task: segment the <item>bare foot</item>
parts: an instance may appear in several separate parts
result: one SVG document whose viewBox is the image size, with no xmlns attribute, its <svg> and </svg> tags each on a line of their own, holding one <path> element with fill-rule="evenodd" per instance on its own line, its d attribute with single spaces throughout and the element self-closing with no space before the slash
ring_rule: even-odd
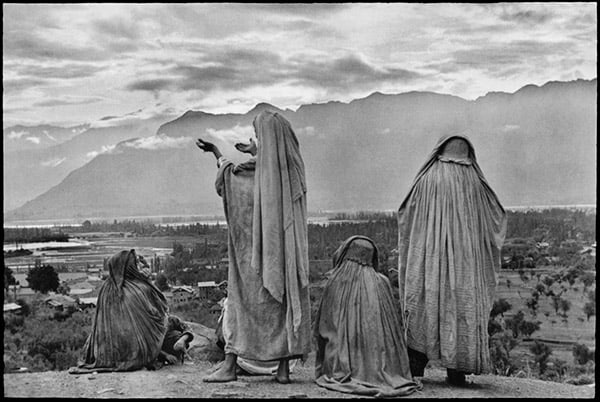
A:
<svg viewBox="0 0 600 402">
<path fill-rule="evenodd" d="M 235 369 L 233 370 L 233 374 L 229 368 L 224 365 L 219 368 L 219 369 L 203 379 L 203 382 L 228 382 L 237 380 L 237 375 Z"/>
<path fill-rule="evenodd" d="M 203 382 L 228 382 L 237 380 L 237 355 L 227 353 L 225 356 L 225 360 L 219 369 L 212 373 L 207 377 L 203 378 Z"/>
<path fill-rule="evenodd" d="M 275 374 L 275 379 L 278 383 L 283 384 L 288 384 L 291 382 L 289 376 L 289 360 L 285 359 L 281 359 L 279 363 L 276 375 Z"/>
</svg>

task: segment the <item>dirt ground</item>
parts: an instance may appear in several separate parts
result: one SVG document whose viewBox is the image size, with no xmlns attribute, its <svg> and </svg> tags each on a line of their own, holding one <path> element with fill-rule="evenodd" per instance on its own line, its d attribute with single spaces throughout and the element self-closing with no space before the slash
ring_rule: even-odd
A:
<svg viewBox="0 0 600 402">
<path fill-rule="evenodd" d="M 4 397 L 87 398 L 346 398 L 358 397 L 355 395 L 340 393 L 321 388 L 314 383 L 314 352 L 304 365 L 298 363 L 294 368 L 291 375 L 292 383 L 287 385 L 278 384 L 270 376 L 239 376 L 237 381 L 225 384 L 203 383 L 202 378 L 217 367 L 206 361 L 187 361 L 182 365 L 165 367 L 156 371 L 143 370 L 124 373 L 106 373 L 73 375 L 66 371 L 56 372 L 4 374 Z M 578 386 L 530 379 L 486 375 L 467 377 L 469 384 L 463 388 L 451 387 L 445 383 L 445 371 L 438 369 L 427 369 L 423 381 L 423 390 L 405 398 L 595 398 L 595 385 Z"/>
</svg>

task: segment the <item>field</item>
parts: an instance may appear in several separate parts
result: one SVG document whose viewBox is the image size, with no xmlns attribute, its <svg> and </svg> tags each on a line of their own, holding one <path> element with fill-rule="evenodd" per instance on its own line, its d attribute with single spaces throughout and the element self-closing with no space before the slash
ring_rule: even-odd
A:
<svg viewBox="0 0 600 402">
<path fill-rule="evenodd" d="M 16 280 L 27 273 L 28 268 L 35 266 L 35 261 L 39 259 L 41 264 L 49 264 L 59 268 L 64 266 L 70 271 L 83 271 L 86 267 L 93 268 L 102 268 L 105 260 L 120 250 L 135 249 L 137 253 L 148 259 L 157 256 L 163 256 L 173 251 L 173 243 L 177 242 L 187 247 L 193 247 L 193 245 L 205 241 L 203 236 L 188 236 L 126 237 L 119 233 L 77 233 L 75 235 L 90 242 L 91 247 L 84 250 L 36 250 L 33 254 L 26 256 L 9 258 L 4 260 L 5 265 L 14 271 Z M 21 284 L 26 283 L 21 280 Z"/>
<path fill-rule="evenodd" d="M 572 287 L 566 286 L 567 290 L 562 296 L 572 304 L 566 321 L 556 313 L 550 297 L 540 296 L 537 313 L 534 317 L 524 303 L 529 298 L 538 282 L 535 274 L 551 274 L 561 269 L 556 267 L 545 267 L 527 270 L 531 278 L 524 282 L 516 271 L 504 270 L 500 273 L 498 286 L 496 292 L 496 299 L 504 298 L 512 305 L 512 309 L 504 315 L 506 319 L 510 318 L 520 310 L 524 311 L 526 320 L 540 322 L 540 329 L 532 334 L 531 339 L 523 341 L 511 352 L 511 356 L 525 366 L 533 366 L 534 357 L 529 348 L 535 339 L 542 341 L 552 348 L 552 357 L 571 363 L 573 362 L 572 348 L 574 343 L 585 344 L 589 349 L 595 350 L 596 316 L 591 316 L 588 321 L 582 307 L 589 300 L 583 289 L 583 285 L 578 279 Z M 506 286 L 509 279 L 510 286 Z"/>
</svg>

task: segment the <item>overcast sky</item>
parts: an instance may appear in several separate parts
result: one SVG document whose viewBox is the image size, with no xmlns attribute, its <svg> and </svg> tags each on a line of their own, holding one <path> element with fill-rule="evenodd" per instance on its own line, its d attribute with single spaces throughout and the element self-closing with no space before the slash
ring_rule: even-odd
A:
<svg viewBox="0 0 600 402">
<path fill-rule="evenodd" d="M 227 112 L 244 113 L 260 102 L 268 102 L 282 108 L 295 109 L 302 104 L 338 100 L 346 102 L 375 92 L 398 93 L 414 90 L 432 91 L 474 99 L 491 91 L 513 92 L 527 84 L 540 85 L 552 80 L 592 79 L 597 75 L 597 19 L 596 3 L 415 4 L 336 3 L 329 4 L 96 4 L 3 4 L 3 109 L 4 127 L 15 124 L 41 124 L 72 125 L 97 121 L 106 116 L 164 117 L 166 121 L 190 109 L 218 113 Z"/>
</svg>

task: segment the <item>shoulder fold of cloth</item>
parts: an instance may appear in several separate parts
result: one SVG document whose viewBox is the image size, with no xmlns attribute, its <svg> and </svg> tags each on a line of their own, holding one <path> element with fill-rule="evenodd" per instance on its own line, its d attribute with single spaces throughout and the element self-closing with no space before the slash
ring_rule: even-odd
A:
<svg viewBox="0 0 600 402">
<path fill-rule="evenodd" d="M 253 122 L 258 141 L 258 150 L 256 158 L 255 183 L 254 192 L 252 267 L 261 274 L 264 288 L 281 304 L 285 296 L 293 314 L 294 329 L 300 324 L 300 308 L 298 296 L 299 289 L 308 285 L 308 258 L 306 208 L 306 187 L 304 163 L 300 153 L 298 140 L 290 124 L 281 114 L 268 111 L 264 111 L 257 116 Z"/>
</svg>

